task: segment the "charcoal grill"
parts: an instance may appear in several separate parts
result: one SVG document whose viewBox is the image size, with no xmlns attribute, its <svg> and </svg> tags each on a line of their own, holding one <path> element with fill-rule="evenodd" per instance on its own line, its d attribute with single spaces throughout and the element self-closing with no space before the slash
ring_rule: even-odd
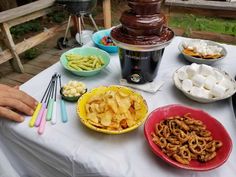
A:
<svg viewBox="0 0 236 177">
<path fill-rule="evenodd" d="M 77 16 L 78 20 L 79 39 L 79 45 L 82 46 L 83 44 L 81 39 L 82 31 L 82 25 L 84 29 L 84 19 L 83 21 L 84 16 L 88 16 L 92 22 L 93 26 L 94 26 L 96 31 L 98 31 L 98 28 L 92 16 L 92 12 L 96 6 L 97 2 L 97 0 L 56 0 L 56 4 L 57 3 L 64 6 L 65 10 L 67 10 L 70 15 L 69 17 L 67 26 L 66 31 L 64 37 L 59 39 L 57 43 L 57 45 L 59 49 L 63 49 L 67 47 L 68 46 L 67 42 L 68 43 L 67 37 L 72 15 Z"/>
</svg>

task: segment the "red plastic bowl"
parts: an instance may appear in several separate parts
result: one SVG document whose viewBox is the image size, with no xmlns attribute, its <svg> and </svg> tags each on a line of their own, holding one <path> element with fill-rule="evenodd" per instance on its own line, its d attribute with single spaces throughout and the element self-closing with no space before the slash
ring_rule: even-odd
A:
<svg viewBox="0 0 236 177">
<path fill-rule="evenodd" d="M 207 113 L 203 111 L 180 105 L 170 105 L 162 107 L 156 109 L 151 113 L 149 115 L 145 123 L 144 128 L 144 133 L 149 145 L 154 153 L 162 159 L 172 165 L 181 168 L 189 170 L 201 171 L 205 171 L 213 169 L 218 167 L 224 163 L 228 158 L 231 152 L 232 148 L 232 141 L 229 135 L 221 123 Z M 187 113 L 191 113 L 191 117 L 199 120 L 203 122 L 206 126 L 207 130 L 211 131 L 213 139 L 219 140 L 223 142 L 223 146 L 218 150 L 215 158 L 207 162 L 200 162 L 196 160 L 191 160 L 188 165 L 184 165 L 172 159 L 163 153 L 159 147 L 152 141 L 151 132 L 154 132 L 155 124 L 160 122 L 162 120 L 167 118 L 171 116 L 178 116 L 176 115 L 182 116 Z"/>
</svg>

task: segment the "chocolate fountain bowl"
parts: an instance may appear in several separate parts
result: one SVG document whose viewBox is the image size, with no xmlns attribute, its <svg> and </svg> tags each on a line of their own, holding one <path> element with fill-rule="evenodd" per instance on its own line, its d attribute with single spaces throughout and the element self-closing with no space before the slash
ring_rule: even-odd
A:
<svg viewBox="0 0 236 177">
<path fill-rule="evenodd" d="M 174 37 L 174 32 L 170 29 L 166 27 L 163 27 L 162 34 L 159 36 L 156 35 L 152 36 L 135 36 L 124 33 L 121 25 L 120 25 L 112 29 L 111 36 L 113 41 L 119 48 L 119 55 L 121 67 L 122 78 L 126 79 L 129 82 L 135 84 L 144 84 L 153 81 L 157 75 L 159 66 L 161 62 L 165 47 L 168 46 Z"/>
</svg>

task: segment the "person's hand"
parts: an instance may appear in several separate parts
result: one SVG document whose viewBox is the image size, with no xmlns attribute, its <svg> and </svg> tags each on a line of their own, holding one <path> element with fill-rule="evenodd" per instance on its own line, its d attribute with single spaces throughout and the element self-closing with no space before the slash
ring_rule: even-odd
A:
<svg viewBox="0 0 236 177">
<path fill-rule="evenodd" d="M 27 115 L 32 115 L 37 105 L 38 104 L 36 100 L 24 92 L 19 90 L 19 87 L 11 87 L 4 85 L 0 84 L 0 117 L 10 119 L 18 122 L 22 122 L 24 119 L 24 117 L 17 112 L 19 112 L 23 113 Z"/>
</svg>

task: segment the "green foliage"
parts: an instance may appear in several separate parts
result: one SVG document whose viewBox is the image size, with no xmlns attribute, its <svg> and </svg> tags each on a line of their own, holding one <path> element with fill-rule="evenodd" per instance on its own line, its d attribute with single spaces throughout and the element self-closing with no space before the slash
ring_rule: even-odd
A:
<svg viewBox="0 0 236 177">
<path fill-rule="evenodd" d="M 12 27 L 10 30 L 10 31 L 14 38 L 18 38 L 23 35 L 29 32 L 37 32 L 41 30 L 42 30 L 42 26 L 40 24 L 39 20 L 33 20 L 28 22 Z"/>
<path fill-rule="evenodd" d="M 174 27 L 186 29 L 184 30 L 189 31 L 194 30 L 203 31 L 214 32 L 224 34 L 232 35 L 236 36 L 236 20 L 234 19 L 230 19 L 216 18 L 199 16 L 184 14 L 186 15 L 180 16 L 174 16 L 170 18 L 170 27 Z"/>
<path fill-rule="evenodd" d="M 28 50 L 24 53 L 24 56 L 25 58 L 30 60 L 36 58 L 39 54 L 40 56 L 40 51 L 36 48 L 32 48 Z"/>
<path fill-rule="evenodd" d="M 61 23 L 65 21 L 68 16 L 68 14 L 63 10 L 59 11 L 58 9 L 57 11 L 55 11 L 47 15 L 49 17 L 49 21 L 51 21 L 57 23 Z"/>
</svg>

